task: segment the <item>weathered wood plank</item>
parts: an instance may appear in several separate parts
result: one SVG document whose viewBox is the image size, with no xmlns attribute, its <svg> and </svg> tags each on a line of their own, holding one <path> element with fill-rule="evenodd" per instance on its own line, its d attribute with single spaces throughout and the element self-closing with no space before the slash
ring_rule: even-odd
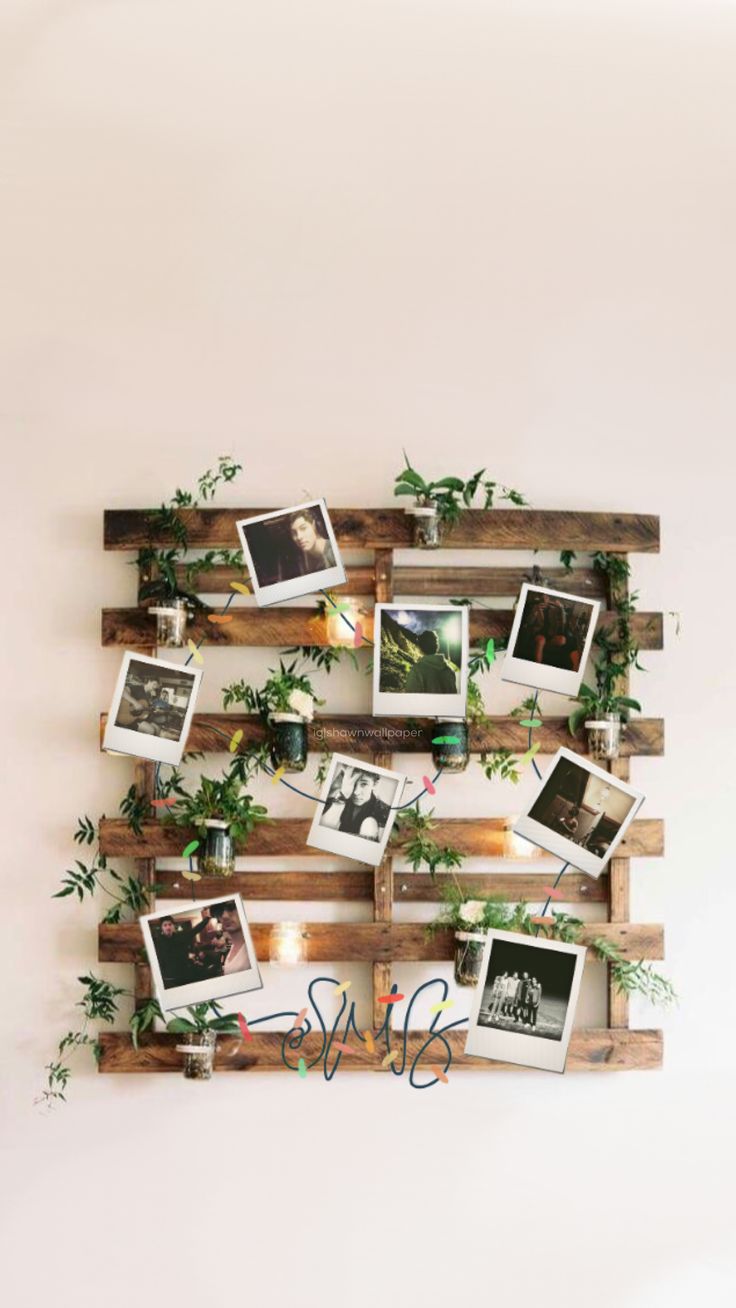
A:
<svg viewBox="0 0 736 1308">
<path fill-rule="evenodd" d="M 566 1067 L 566 1072 L 648 1070 L 662 1067 L 663 1038 L 660 1030 L 627 1030 L 579 1029 L 572 1032 Z M 98 1070 L 102 1073 L 128 1073 L 181 1072 L 183 1056 L 175 1051 L 181 1036 L 165 1034 L 144 1034 L 136 1051 L 127 1032 L 103 1032 L 99 1035 L 101 1054 Z M 220 1036 L 217 1043 L 215 1065 L 217 1071 L 287 1071 L 282 1058 L 283 1034 L 278 1032 L 254 1032 L 252 1041 L 246 1043 L 236 1038 Z M 456 1030 L 444 1035 L 453 1053 L 449 1076 L 458 1070 L 527 1072 L 531 1069 L 470 1056 L 463 1053 L 468 1032 Z M 385 1047 L 378 1041 L 374 1055 L 359 1053 L 340 1055 L 339 1071 L 389 1072 L 381 1066 Z M 407 1036 L 407 1071 L 427 1040 L 429 1032 L 410 1031 Z M 318 1033 L 310 1033 L 300 1044 L 298 1054 L 309 1061 L 320 1053 L 321 1039 Z M 445 1063 L 442 1044 L 438 1039 L 423 1053 L 419 1066 Z M 392 1045 L 401 1055 L 403 1040 L 394 1035 Z M 290 1056 L 292 1063 L 296 1060 L 292 1050 Z M 313 1074 L 320 1075 L 316 1066 Z"/>
<path fill-rule="evenodd" d="M 318 715 L 308 728 L 310 751 L 319 751 L 324 746 L 331 751 L 369 754 L 378 750 L 388 750 L 394 753 L 425 753 L 430 751 L 432 734 L 436 734 L 436 721 L 432 719 L 376 718 L 366 715 Z M 262 741 L 267 734 L 259 717 L 234 713 L 194 714 L 186 748 L 193 751 L 227 752 L 232 734 L 237 730 L 243 730 L 243 746 Z M 528 730 L 511 717 L 491 717 L 486 725 L 470 725 L 470 753 L 504 748 L 523 754 L 528 747 Z M 661 756 L 664 752 L 664 720 L 656 718 L 633 718 L 622 738 L 622 756 Z M 535 733 L 534 740 L 540 743 L 540 755 L 552 755 L 561 746 L 582 754 L 586 752 L 587 744 L 584 731 L 574 737 L 569 734 L 566 717 L 548 717 Z M 104 736 L 107 714 L 102 714 L 100 720 L 100 741 Z"/>
<path fill-rule="evenodd" d="M 232 621 L 222 625 L 210 623 L 206 616 L 198 615 L 187 629 L 191 638 L 205 645 L 279 647 L 298 645 L 327 646 L 333 643 L 326 622 L 315 617 L 315 610 L 306 608 L 256 608 L 239 606 L 230 610 Z M 102 610 L 101 637 L 102 646 L 146 647 L 155 639 L 155 617 L 144 608 L 106 608 Z M 499 640 L 508 637 L 513 619 L 512 611 L 475 608 L 470 610 L 470 636 L 472 644 L 484 644 L 489 637 Z M 658 650 L 663 647 L 663 614 L 642 612 L 633 616 L 630 626 L 641 649 Z M 366 639 L 372 640 L 372 615 L 366 615 L 362 620 Z M 598 626 L 611 626 L 615 620 L 615 614 L 603 612 Z"/>
<path fill-rule="evenodd" d="M 442 845 L 448 844 L 469 856 L 535 861 L 551 856 L 513 834 L 511 818 L 438 819 L 432 836 Z M 143 858 L 154 857 L 179 857 L 186 844 L 196 836 L 192 829 L 180 827 L 161 821 L 143 822 L 141 836 L 135 834 L 123 819 L 103 819 L 100 823 L 100 850 L 108 856 Z M 312 855 L 306 841 L 312 819 L 277 819 L 258 826 L 245 844 L 238 844 L 238 853 L 259 856 Z M 650 818 L 634 820 L 619 848 L 628 857 L 660 856 L 663 852 L 663 825 L 662 820 Z M 313 856 L 324 858 L 317 850 Z"/>
<path fill-rule="evenodd" d="M 473 509 L 462 513 L 456 526 L 446 534 L 443 544 L 448 548 L 525 549 L 550 550 L 659 552 L 659 518 L 654 515 L 501 508 L 486 511 Z M 329 506 L 330 518 L 340 546 L 354 549 L 405 548 L 411 545 L 411 521 L 402 508 L 352 509 Z M 208 508 L 180 512 L 187 526 L 190 548 L 240 547 L 235 524 L 240 519 L 275 511 L 263 508 Z M 104 548 L 131 551 L 150 543 L 150 510 L 106 510 L 104 517 Z M 153 537 L 153 543 L 171 544 L 169 536 Z"/>
<path fill-rule="evenodd" d="M 529 569 L 524 567 L 395 567 L 393 571 L 394 581 L 392 598 L 459 597 L 508 598 L 518 595 L 522 584 L 528 579 Z M 569 571 L 559 566 L 542 570 L 545 580 L 554 588 L 588 598 L 602 599 L 605 591 L 603 573 L 594 568 L 574 568 Z M 200 594 L 229 594 L 233 582 L 249 581 L 243 568 L 227 567 L 223 565 L 209 570 L 197 579 L 196 587 Z M 375 594 L 375 576 L 373 566 L 346 566 L 345 595 L 358 597 Z M 176 569 L 179 584 L 185 584 L 187 569 L 182 565 Z"/>
<path fill-rule="evenodd" d="M 424 923 L 369 922 L 365 923 L 317 923 L 304 923 L 307 958 L 310 962 L 352 961 L 356 962 L 443 961 L 454 957 L 454 933 L 450 930 L 442 930 L 429 937 Z M 664 954 L 664 928 L 658 924 L 596 923 L 585 927 L 580 936 L 581 943 L 590 944 L 597 936 L 616 943 L 626 959 L 662 959 Z M 116 925 L 101 923 L 99 927 L 99 962 L 137 962 L 141 959 L 142 935 L 138 921 Z M 254 947 L 258 958 L 267 959 L 273 923 L 250 923 Z"/>
<path fill-rule="evenodd" d="M 373 894 L 374 872 L 367 870 L 343 872 L 299 871 L 237 872 L 227 880 L 227 891 L 240 894 L 248 900 L 334 902 L 358 902 L 370 900 Z M 544 889 L 551 877 L 542 873 L 461 873 L 459 878 L 471 897 L 488 894 L 512 902 L 522 900 L 533 903 L 546 899 Z M 442 889 L 448 878 L 440 872 L 433 878 L 426 874 L 394 871 L 392 878 L 394 902 L 440 902 Z M 566 903 L 607 902 L 607 874 L 595 879 L 576 872 L 566 872 L 562 884 Z M 158 869 L 156 877 L 165 899 L 191 899 L 191 884 L 183 879 L 180 871 Z M 217 878 L 205 878 L 197 883 L 197 894 L 200 899 L 212 898 L 223 893 L 224 882 Z"/>
</svg>

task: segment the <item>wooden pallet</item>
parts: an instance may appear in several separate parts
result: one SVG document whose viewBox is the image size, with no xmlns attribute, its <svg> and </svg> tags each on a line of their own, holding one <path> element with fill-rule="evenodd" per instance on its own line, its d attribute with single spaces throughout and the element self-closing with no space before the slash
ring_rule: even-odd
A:
<svg viewBox="0 0 736 1308">
<path fill-rule="evenodd" d="M 227 887 L 249 899 L 273 901 L 372 901 L 373 922 L 304 924 L 307 959 L 312 962 L 363 961 L 372 964 L 373 1023 L 380 1028 L 386 1010 L 376 1000 L 390 989 L 392 963 L 445 961 L 453 956 L 453 933 L 443 930 L 428 939 L 423 924 L 393 922 L 393 905 L 399 901 L 432 902 L 440 900 L 444 878 L 394 869 L 391 847 L 379 868 L 329 872 L 319 865 L 325 857 L 305 846 L 308 820 L 282 818 L 257 828 L 246 845 L 248 856 L 298 856 L 305 861 L 303 871 L 240 871 L 226 882 L 214 879 L 197 883 L 198 897 L 215 897 Z M 436 552 L 429 567 L 394 567 L 393 550 L 410 547 L 410 522 L 400 509 L 330 509 L 340 547 L 373 552 L 373 562 L 349 567 L 343 595 L 372 597 L 377 602 L 462 596 L 514 599 L 525 574 L 520 567 L 456 567 Z M 653 552 L 659 549 L 659 519 L 652 516 L 522 510 L 465 511 L 445 543 L 447 548 Z M 662 959 L 665 933 L 659 924 L 629 924 L 629 859 L 664 853 L 663 821 L 648 817 L 633 822 L 607 872 L 597 880 L 571 870 L 562 881 L 566 903 L 605 903 L 608 921 L 585 929 L 583 944 L 600 935 L 616 943 L 626 958 Z M 462 874 L 478 893 L 492 893 L 511 900 L 542 901 L 553 865 L 548 855 L 512 834 L 512 818 L 438 819 L 436 837 L 472 857 L 507 861 L 510 869 Z M 628 1030 L 628 1006 L 609 980 L 608 1029 L 574 1031 L 567 1064 L 568 1070 L 605 1070 L 659 1067 L 662 1061 L 662 1033 Z M 328 645 L 332 637 L 326 621 L 317 619 L 312 608 L 233 609 L 233 622 L 218 627 L 201 618 L 189 633 L 207 645 L 248 646 Z M 420 721 L 421 735 L 395 737 L 404 720 L 327 714 L 310 727 L 310 745 L 366 757 L 383 766 L 395 766 L 394 754 L 427 751 L 430 723 Z M 100 850 L 108 856 L 134 858 L 139 877 L 148 887 L 158 882 L 166 899 L 190 898 L 192 889 L 174 871 L 157 868 L 157 859 L 177 857 L 189 834 L 156 821 L 144 823 L 139 837 L 123 821 L 103 820 L 100 826 Z M 101 1072 L 175 1071 L 181 1066 L 174 1036 L 150 1034 L 136 1051 L 127 1032 L 101 1034 Z M 234 1039 L 219 1039 L 216 1068 L 234 1071 L 283 1069 L 282 1033 L 255 1034 L 247 1046 Z M 150 995 L 150 975 L 136 923 L 99 927 L 99 960 L 134 963 L 138 999 Z M 236 519 L 269 511 L 261 508 L 185 511 L 191 548 L 237 547 Z M 102 610 L 102 642 L 154 653 L 155 625 L 140 598 L 138 607 Z M 187 747 L 208 752 L 224 752 L 223 731 L 243 730 L 246 743 L 264 738 L 260 721 L 242 714 L 197 714 Z M 660 719 L 634 718 L 625 733 L 622 755 L 609 770 L 626 780 L 635 755 L 660 756 L 664 750 L 664 724 Z M 146 512 L 122 510 L 105 512 L 105 548 L 132 551 L 150 542 Z M 503 748 L 524 752 L 528 733 L 512 718 L 492 718 L 486 726 L 471 728 L 471 752 Z M 544 573 L 550 585 L 615 604 L 599 570 L 579 565 L 570 572 L 554 567 Z M 513 610 L 470 608 L 471 637 L 476 643 L 508 634 Z M 536 734 L 541 754 L 553 754 L 562 743 L 582 753 L 586 744 L 569 736 L 564 719 L 547 718 Z M 631 624 L 642 649 L 662 649 L 664 624 L 660 613 L 638 613 Z M 454 1067 L 504 1071 L 507 1065 L 464 1055 L 465 1032 L 449 1032 Z M 225 594 L 242 573 L 223 567 L 208 572 L 203 587 L 210 594 Z M 267 957 L 273 923 L 255 923 L 251 928 L 257 954 Z M 380 1061 L 343 1053 L 339 1067 L 349 1070 L 383 1070 Z M 135 775 L 140 793 L 152 794 L 154 765 L 138 762 Z M 408 1033 L 407 1060 L 419 1054 L 428 1033 Z M 539 863 L 540 871 L 514 871 L 513 863 Z M 316 1039 L 308 1036 L 302 1052 L 308 1060 Z M 610 611 L 601 616 L 601 625 L 614 621 Z M 369 636 L 370 614 L 362 622 Z"/>
</svg>

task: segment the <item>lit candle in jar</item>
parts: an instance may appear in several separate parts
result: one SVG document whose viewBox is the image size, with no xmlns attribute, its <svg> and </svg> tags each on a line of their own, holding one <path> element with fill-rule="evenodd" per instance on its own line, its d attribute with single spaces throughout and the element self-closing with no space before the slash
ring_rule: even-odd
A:
<svg viewBox="0 0 736 1308">
<path fill-rule="evenodd" d="M 305 962 L 307 957 L 306 942 L 306 936 L 303 924 L 296 922 L 282 922 L 274 925 L 271 932 L 270 941 L 270 962 L 274 965 L 295 965 Z"/>
</svg>

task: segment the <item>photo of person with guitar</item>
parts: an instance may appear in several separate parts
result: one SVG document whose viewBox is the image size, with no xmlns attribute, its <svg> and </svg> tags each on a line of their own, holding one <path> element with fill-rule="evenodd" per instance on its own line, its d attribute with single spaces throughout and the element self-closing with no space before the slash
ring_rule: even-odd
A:
<svg viewBox="0 0 736 1308">
<path fill-rule="evenodd" d="M 150 666 L 132 659 L 121 695 L 115 726 L 178 741 L 181 733 L 191 690 L 191 678 L 189 674 L 172 671 L 152 673 Z"/>
</svg>

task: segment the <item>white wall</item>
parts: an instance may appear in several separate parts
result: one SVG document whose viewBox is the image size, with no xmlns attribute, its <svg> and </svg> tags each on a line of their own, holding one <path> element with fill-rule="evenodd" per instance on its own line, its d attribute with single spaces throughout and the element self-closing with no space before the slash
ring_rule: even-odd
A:
<svg viewBox="0 0 736 1308">
<path fill-rule="evenodd" d="M 515 1304 L 679 1305 L 732 1302 L 733 988 L 728 937 L 734 905 L 728 768 L 733 717 L 732 489 L 736 94 L 736 9 L 707 0 L 559 2 L 192 0 L 5 0 L 0 17 L 0 404 L 5 441 L 5 775 L 4 942 L 5 1254 L 2 1283 L 11 1305 L 200 1303 L 444 1305 L 462 1296 Z M 682 631 L 635 681 L 649 713 L 667 715 L 667 756 L 633 765 L 651 814 L 667 817 L 667 858 L 633 865 L 633 920 L 667 923 L 667 967 L 683 998 L 666 1026 L 666 1065 L 660 1074 L 455 1076 L 427 1095 L 386 1077 L 224 1077 L 198 1088 L 177 1077 L 100 1077 L 80 1068 L 67 1107 L 45 1118 L 31 1105 L 54 1041 L 67 1027 L 79 973 L 95 965 L 95 912 L 49 899 L 74 851 L 69 836 L 77 812 L 113 812 L 131 768 L 96 752 L 96 715 L 108 702 L 118 655 L 99 649 L 99 608 L 132 597 L 132 571 L 100 547 L 103 506 L 145 506 L 193 479 L 221 451 L 240 455 L 247 470 L 230 503 L 295 502 L 309 489 L 341 505 L 388 503 L 402 443 L 435 475 L 487 466 L 543 507 L 660 512 L 664 551 L 635 560 L 642 607 L 682 611 Z M 469 780 L 438 797 L 438 812 L 503 812 L 509 799 Z M 333 688 L 339 708 L 357 702 L 348 677 Z M 639 1025 L 659 1025 L 659 1015 L 636 1008 Z"/>
</svg>

